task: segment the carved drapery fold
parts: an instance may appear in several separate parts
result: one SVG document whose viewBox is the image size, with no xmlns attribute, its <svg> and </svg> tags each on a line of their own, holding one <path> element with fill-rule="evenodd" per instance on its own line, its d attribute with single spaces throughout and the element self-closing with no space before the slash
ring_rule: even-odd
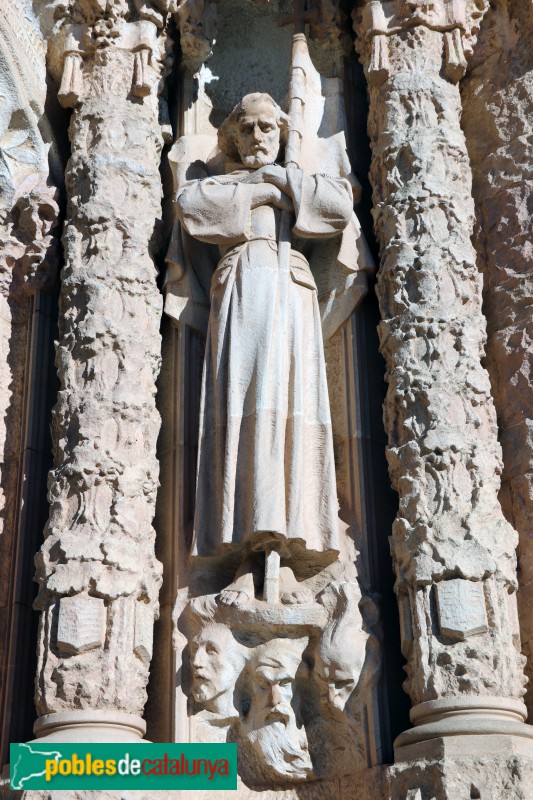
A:
<svg viewBox="0 0 533 800">
<path fill-rule="evenodd" d="M 375 228 L 382 255 L 377 289 L 381 308 L 380 340 L 387 367 L 388 393 L 384 409 L 390 475 L 400 503 L 391 541 L 407 675 L 406 688 L 413 702 L 412 720 L 420 726 L 419 739 L 434 719 L 444 718 L 448 708 L 484 707 L 505 709 L 509 719 L 522 720 L 524 683 L 516 610 L 516 533 L 505 519 L 498 501 L 502 463 L 494 407 L 487 373 L 481 364 L 485 341 L 485 323 L 481 309 L 481 283 L 470 238 L 474 220 L 470 169 L 461 122 L 461 100 L 456 82 L 464 68 L 464 51 L 470 49 L 482 10 L 472 14 L 469 3 L 437 3 L 369 2 L 355 17 L 358 47 L 370 85 L 369 131 L 371 139 Z"/>
<path fill-rule="evenodd" d="M 41 613 L 36 703 L 40 715 L 52 715 L 36 724 L 38 735 L 47 735 L 63 711 L 74 725 L 81 720 L 68 712 L 83 711 L 86 719 L 103 719 L 122 727 L 122 736 L 140 735 L 152 645 L 153 620 L 157 617 L 162 565 L 155 559 L 152 522 L 158 481 L 158 465 L 155 450 L 160 418 L 155 408 L 155 380 L 159 370 L 161 296 L 156 285 L 156 270 L 151 255 L 151 244 L 161 211 L 160 155 L 162 146 L 158 95 L 167 59 L 168 40 L 162 30 L 164 9 L 159 3 L 144 4 L 139 10 L 124 3 L 105 12 L 98 3 L 76 3 L 68 16 L 58 19 L 49 46 L 50 65 L 60 85 L 59 101 L 74 108 L 69 134 L 73 152 L 66 171 L 68 202 L 60 308 L 60 337 L 56 355 L 61 385 L 53 422 L 55 465 L 49 484 L 50 515 L 43 546 L 37 557 L 38 607 Z"/>
</svg>

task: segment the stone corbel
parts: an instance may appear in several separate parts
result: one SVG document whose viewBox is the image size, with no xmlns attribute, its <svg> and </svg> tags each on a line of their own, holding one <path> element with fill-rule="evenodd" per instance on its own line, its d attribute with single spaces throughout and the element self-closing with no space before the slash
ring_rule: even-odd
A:
<svg viewBox="0 0 533 800">
<path fill-rule="evenodd" d="M 183 63 L 192 73 L 196 72 L 200 67 L 212 54 L 212 48 L 216 35 L 216 27 L 217 9 L 216 0 L 179 0 L 176 13 L 176 21 L 179 28 Z"/>
<path fill-rule="evenodd" d="M 84 25 L 64 25 L 55 36 L 50 39 L 48 54 L 49 68 L 52 74 L 60 83 L 58 97 L 60 105 L 65 108 L 73 108 L 83 99 L 83 64 L 85 52 L 82 46 L 84 31 Z"/>
<path fill-rule="evenodd" d="M 146 74 L 148 69 L 150 50 L 145 47 L 141 46 L 134 51 L 134 62 L 133 85 L 132 91 L 135 96 L 140 97 L 147 96 L 151 91 L 151 86 Z"/>
<path fill-rule="evenodd" d="M 56 234 L 59 212 L 56 187 L 47 185 L 43 175 L 30 176 L 24 183 L 15 204 L 17 219 L 15 234 L 17 238 L 24 246 L 24 250 L 20 257 L 22 283 L 26 291 L 33 293 L 39 290 L 51 290 L 55 284 L 58 266 L 58 239 Z"/>
<path fill-rule="evenodd" d="M 382 34 L 378 34 L 372 37 L 371 46 L 371 53 L 370 60 L 367 72 L 368 81 L 373 85 L 379 85 L 388 77 L 390 64 L 389 53 L 389 37 Z"/>
<path fill-rule="evenodd" d="M 130 50 L 134 56 L 132 83 L 132 94 L 138 97 L 145 97 L 151 94 L 153 82 L 150 78 L 149 72 L 152 68 L 152 61 L 154 54 L 158 52 L 158 29 L 153 23 L 144 20 L 139 22 L 131 23 L 123 27 L 121 34 L 116 40 L 115 46 L 121 49 Z"/>
</svg>

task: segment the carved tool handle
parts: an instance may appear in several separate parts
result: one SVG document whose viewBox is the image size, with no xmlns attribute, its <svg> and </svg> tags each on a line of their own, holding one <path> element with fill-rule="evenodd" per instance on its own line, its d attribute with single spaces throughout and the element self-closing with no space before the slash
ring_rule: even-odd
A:
<svg viewBox="0 0 533 800">
<path fill-rule="evenodd" d="M 307 54 L 307 42 L 304 31 L 305 25 L 305 2 L 298 0 L 295 4 L 294 22 L 295 32 L 293 36 L 291 59 L 291 74 L 289 88 L 289 114 L 290 120 L 285 155 L 285 167 L 289 169 L 298 168 L 303 132 L 303 111 L 305 103 L 305 72 L 300 65 L 302 61 L 299 57 Z M 293 213 L 284 211 L 281 216 L 280 224 L 279 261 L 281 267 L 288 269 L 289 265 L 291 244 L 291 232 L 293 224 Z"/>
</svg>

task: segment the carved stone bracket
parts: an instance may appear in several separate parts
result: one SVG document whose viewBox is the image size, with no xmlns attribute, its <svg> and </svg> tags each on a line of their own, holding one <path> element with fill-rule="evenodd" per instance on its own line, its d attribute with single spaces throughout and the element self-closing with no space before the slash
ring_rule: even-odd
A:
<svg viewBox="0 0 533 800">
<path fill-rule="evenodd" d="M 362 733 L 366 723 L 366 706 L 380 669 L 380 650 L 376 636 L 367 626 L 372 617 L 356 583 L 332 581 L 304 604 L 286 605 L 255 600 L 242 607 L 221 605 L 216 594 L 191 599 L 175 622 L 189 640 L 183 655 L 183 687 L 189 697 L 189 711 L 204 739 L 239 742 L 240 773 L 246 785 L 261 788 L 325 778 L 332 779 L 357 772 L 366 761 Z"/>
<path fill-rule="evenodd" d="M 128 21 L 120 17 L 83 24 L 67 23 L 62 25 L 50 43 L 50 66 L 53 73 L 60 79 L 59 100 L 64 107 L 74 107 L 84 99 L 85 85 L 85 73 L 92 71 L 91 60 L 97 58 L 102 62 L 106 50 L 122 51 L 131 55 L 131 67 L 130 80 L 131 92 L 134 96 L 143 97 L 153 91 L 158 92 L 158 80 L 165 58 L 166 37 L 160 35 L 159 29 L 153 22 L 145 20 Z"/>
</svg>

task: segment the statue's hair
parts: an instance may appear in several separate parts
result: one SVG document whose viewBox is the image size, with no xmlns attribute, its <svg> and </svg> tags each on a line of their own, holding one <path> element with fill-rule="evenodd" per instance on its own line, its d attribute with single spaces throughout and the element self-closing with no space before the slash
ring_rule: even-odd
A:
<svg viewBox="0 0 533 800">
<path fill-rule="evenodd" d="M 244 96 L 221 125 L 218 131 L 218 145 L 223 154 L 231 160 L 235 161 L 239 161 L 240 157 L 235 144 L 235 140 L 239 123 L 241 119 L 245 114 L 249 105 L 257 104 L 259 102 L 266 102 L 272 105 L 276 113 L 276 120 L 281 132 L 281 141 L 282 145 L 286 144 L 288 130 L 290 119 L 287 115 L 269 94 L 259 92 L 255 92 Z"/>
</svg>

